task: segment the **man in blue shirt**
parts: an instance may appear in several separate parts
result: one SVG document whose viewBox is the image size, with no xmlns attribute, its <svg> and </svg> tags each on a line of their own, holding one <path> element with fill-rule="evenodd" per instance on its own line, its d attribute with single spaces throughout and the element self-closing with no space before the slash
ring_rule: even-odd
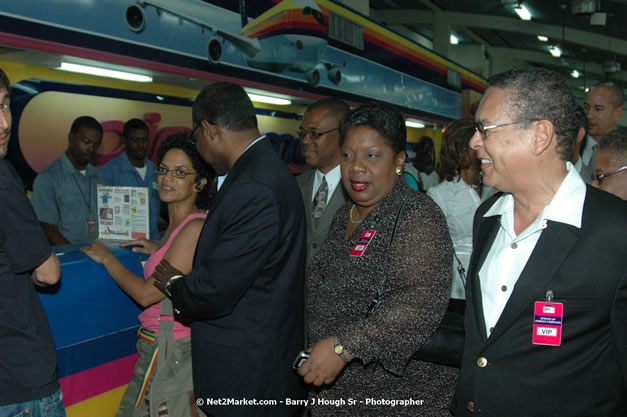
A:
<svg viewBox="0 0 627 417">
<path fill-rule="evenodd" d="M 153 240 L 160 240 L 160 235 L 157 225 L 160 209 L 160 202 L 155 164 L 146 158 L 149 142 L 149 129 L 144 121 L 136 118 L 128 121 L 125 125 L 123 131 L 124 153 L 113 159 L 102 167 L 102 172 L 108 181 L 109 185 L 140 187 L 147 187 L 149 191 L 149 207 L 150 213 L 149 238 Z"/>
<path fill-rule="evenodd" d="M 97 184 L 108 184 L 100 170 L 89 162 L 95 155 L 102 141 L 103 129 L 97 120 L 89 116 L 82 116 L 73 121 L 68 138 L 68 149 L 56 160 L 43 169 L 35 179 L 33 186 L 32 204 L 38 219 L 51 245 L 62 245 L 70 243 L 86 242 L 98 238 L 97 213 Z"/>
</svg>

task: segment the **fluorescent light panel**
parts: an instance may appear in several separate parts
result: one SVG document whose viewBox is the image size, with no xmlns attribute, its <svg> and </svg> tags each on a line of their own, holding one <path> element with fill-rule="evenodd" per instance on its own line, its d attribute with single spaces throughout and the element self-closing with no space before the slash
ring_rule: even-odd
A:
<svg viewBox="0 0 627 417">
<path fill-rule="evenodd" d="M 279 105 L 290 105 L 291 101 L 287 99 L 285 99 L 274 97 L 255 94 L 248 93 L 249 98 L 253 101 L 264 103 Z"/>
<path fill-rule="evenodd" d="M 526 7 L 522 4 L 521 4 L 513 9 L 515 10 L 515 11 L 522 20 L 528 21 L 532 18 L 531 14 Z"/>
<path fill-rule="evenodd" d="M 556 46 L 551 46 L 553 47 L 549 48 L 549 51 L 553 57 L 560 57 L 562 52 L 560 48 Z"/>
<path fill-rule="evenodd" d="M 546 42 L 548 41 L 548 37 L 540 35 L 539 36 L 538 34 L 537 39 L 542 42 Z"/>
<path fill-rule="evenodd" d="M 453 34 L 451 34 L 450 37 L 450 44 L 457 45 L 459 42 L 458 38 Z"/>
<path fill-rule="evenodd" d="M 571 76 L 574 78 L 579 78 L 580 74 L 581 75 L 576 69 L 571 72 Z"/>
<path fill-rule="evenodd" d="M 407 119 L 405 122 L 406 126 L 408 127 L 419 128 L 423 128 L 425 127 L 424 123 L 414 119 Z"/>
<path fill-rule="evenodd" d="M 152 77 L 144 75 L 112 70 L 101 68 L 64 62 L 62 62 L 60 67 L 56 68 L 61 70 L 92 75 L 119 79 L 138 82 L 152 82 Z"/>
</svg>

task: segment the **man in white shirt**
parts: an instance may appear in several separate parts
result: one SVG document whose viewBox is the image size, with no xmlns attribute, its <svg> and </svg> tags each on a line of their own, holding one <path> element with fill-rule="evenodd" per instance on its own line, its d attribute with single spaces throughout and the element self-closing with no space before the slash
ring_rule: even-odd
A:
<svg viewBox="0 0 627 417">
<path fill-rule="evenodd" d="M 601 82 L 592 86 L 586 95 L 584 103 L 584 109 L 587 115 L 589 124 L 589 129 L 582 156 L 584 164 L 592 167 L 594 156 L 594 152 L 599 141 L 604 135 L 615 129 L 618 121 L 621 117 L 624 111 L 624 93 L 622 88 L 614 83 L 610 82 Z"/>
<path fill-rule="evenodd" d="M 339 141 L 339 120 L 351 109 L 346 103 L 336 98 L 326 98 L 310 105 L 304 113 L 301 125 L 297 133 L 298 137 L 302 144 L 302 153 L 310 169 L 297 177 L 297 182 L 301 190 L 305 207 L 307 232 L 307 264 L 324 243 L 331 222 L 337 210 L 348 201 L 348 197 L 340 181 L 341 177 L 340 169 L 341 153 Z"/>
<path fill-rule="evenodd" d="M 578 130 L 575 98 L 566 81 L 558 74 L 545 69 L 530 67 L 492 76 L 476 115 L 477 130 L 470 143 L 482 162 L 483 182 L 502 191 L 482 204 L 475 215 L 473 233 L 473 250 L 467 280 L 466 341 L 454 407 L 456 417 L 476 415 L 505 416 L 620 416 L 627 408 L 627 261 L 625 249 L 627 203 L 585 184 L 570 162 Z"/>
</svg>

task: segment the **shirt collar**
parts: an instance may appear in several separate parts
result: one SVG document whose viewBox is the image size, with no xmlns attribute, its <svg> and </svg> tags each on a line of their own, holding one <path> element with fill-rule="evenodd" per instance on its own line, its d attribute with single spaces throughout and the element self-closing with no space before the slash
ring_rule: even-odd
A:
<svg viewBox="0 0 627 417">
<path fill-rule="evenodd" d="M 544 220 L 549 220 L 568 224 L 580 228 L 582 219 L 583 208 L 586 192 L 586 185 L 572 163 L 566 161 L 567 174 L 551 201 L 544 209 L 541 214 Z M 513 215 L 514 203 L 513 197 L 509 192 L 500 197 L 496 202 L 483 216 L 486 217 L 509 214 Z"/>
<path fill-rule="evenodd" d="M 316 183 L 320 184 L 322 182 L 322 178 L 325 177 L 328 184 L 338 184 L 341 179 L 341 168 L 339 164 L 324 175 L 320 170 L 316 169 L 315 173 L 316 177 L 315 179 Z"/>
</svg>

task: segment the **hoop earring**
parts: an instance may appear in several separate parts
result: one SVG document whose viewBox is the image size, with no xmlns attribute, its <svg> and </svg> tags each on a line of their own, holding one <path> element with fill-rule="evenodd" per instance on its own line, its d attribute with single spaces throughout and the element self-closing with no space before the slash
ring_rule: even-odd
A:
<svg viewBox="0 0 627 417">
<path fill-rule="evenodd" d="M 395 171 L 396 175 L 401 176 L 402 172 L 402 168 L 397 166 Z"/>
</svg>

